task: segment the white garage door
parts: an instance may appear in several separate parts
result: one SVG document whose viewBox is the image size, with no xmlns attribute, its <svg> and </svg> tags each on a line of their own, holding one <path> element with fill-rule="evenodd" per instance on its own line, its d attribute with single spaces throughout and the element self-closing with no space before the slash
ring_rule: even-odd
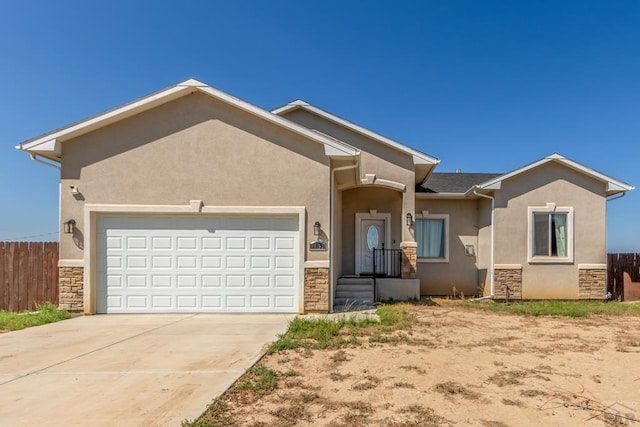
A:
<svg viewBox="0 0 640 427">
<path fill-rule="evenodd" d="M 227 216 L 104 215 L 99 217 L 96 239 L 97 313 L 202 312 L 297 312 L 299 293 L 299 234 L 297 217 Z"/>
</svg>

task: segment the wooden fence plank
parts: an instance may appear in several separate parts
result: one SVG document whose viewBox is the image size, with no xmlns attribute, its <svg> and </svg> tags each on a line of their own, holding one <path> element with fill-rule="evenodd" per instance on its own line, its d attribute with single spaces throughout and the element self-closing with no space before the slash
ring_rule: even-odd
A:
<svg viewBox="0 0 640 427">
<path fill-rule="evenodd" d="M 607 289 L 612 295 L 613 299 L 621 299 L 624 291 L 623 288 L 623 273 L 626 272 L 631 276 L 632 281 L 640 281 L 640 253 L 613 253 L 607 255 Z"/>
<path fill-rule="evenodd" d="M 6 271 L 7 256 L 5 256 L 6 250 L 6 242 L 0 242 L 0 310 L 6 310 L 8 305 L 8 280 L 7 276 Z"/>
<path fill-rule="evenodd" d="M 47 302 L 58 303 L 58 252 L 59 246 L 57 242 L 0 242 L 0 310 L 4 310 L 17 312 L 36 309 L 37 305 Z"/>
</svg>

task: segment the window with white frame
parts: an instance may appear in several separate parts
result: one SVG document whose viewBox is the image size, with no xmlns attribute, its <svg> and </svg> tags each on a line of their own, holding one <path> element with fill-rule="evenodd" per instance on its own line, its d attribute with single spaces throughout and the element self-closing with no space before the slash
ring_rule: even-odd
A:
<svg viewBox="0 0 640 427">
<path fill-rule="evenodd" d="M 560 208 L 551 203 L 544 207 L 533 207 L 529 208 L 529 247 L 528 252 L 529 258 L 529 262 L 573 262 L 573 208 Z"/>
<path fill-rule="evenodd" d="M 420 262 L 448 262 L 449 258 L 448 236 L 449 234 L 449 214 L 433 214 L 423 211 L 423 213 L 417 215 L 414 226 L 415 238 L 417 245 L 417 257 Z"/>
</svg>

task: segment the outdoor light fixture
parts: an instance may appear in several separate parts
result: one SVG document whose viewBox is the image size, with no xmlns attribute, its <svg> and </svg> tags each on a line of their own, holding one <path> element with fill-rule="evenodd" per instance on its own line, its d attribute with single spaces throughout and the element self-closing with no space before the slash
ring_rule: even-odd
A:
<svg viewBox="0 0 640 427">
<path fill-rule="evenodd" d="M 70 219 L 64 223 L 64 233 L 67 234 L 72 234 L 74 230 L 76 222 L 74 219 Z"/>
<path fill-rule="evenodd" d="M 320 236 L 321 232 L 321 225 L 317 220 L 314 224 L 313 229 L 314 236 Z"/>
<path fill-rule="evenodd" d="M 408 226 L 412 226 L 413 224 L 413 218 L 411 213 L 407 213 L 406 216 L 406 225 Z"/>
</svg>

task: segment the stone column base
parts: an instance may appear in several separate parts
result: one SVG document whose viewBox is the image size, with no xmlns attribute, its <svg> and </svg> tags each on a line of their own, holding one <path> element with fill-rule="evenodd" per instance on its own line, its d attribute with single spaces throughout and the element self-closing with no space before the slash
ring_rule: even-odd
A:
<svg viewBox="0 0 640 427">
<path fill-rule="evenodd" d="M 417 242 L 403 242 L 399 245 L 402 251 L 401 274 L 401 279 L 415 279 L 417 274 Z"/>
<path fill-rule="evenodd" d="M 578 299 L 594 299 L 599 300 L 604 298 L 607 290 L 606 277 L 606 268 L 579 268 L 578 287 Z"/>
<path fill-rule="evenodd" d="M 84 267 L 59 267 L 59 306 L 61 309 L 65 309 L 71 312 L 83 312 L 83 305 Z"/>
<path fill-rule="evenodd" d="M 522 265 L 496 265 L 494 268 L 494 299 L 499 300 L 503 300 L 522 299 Z"/>
<path fill-rule="evenodd" d="M 304 268 L 304 312 L 316 312 L 329 313 L 329 268 L 317 268 Z"/>
</svg>

